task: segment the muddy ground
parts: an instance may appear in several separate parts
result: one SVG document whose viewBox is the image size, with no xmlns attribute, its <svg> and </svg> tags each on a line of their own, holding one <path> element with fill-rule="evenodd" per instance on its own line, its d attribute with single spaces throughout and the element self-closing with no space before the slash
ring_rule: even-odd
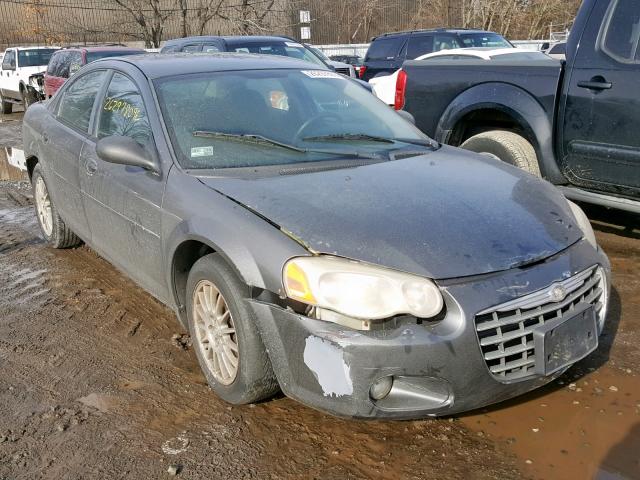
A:
<svg viewBox="0 0 640 480">
<path fill-rule="evenodd" d="M 342 479 L 377 478 L 388 479 L 563 478 L 640 479 L 640 229 L 636 218 L 589 208 L 599 240 L 613 262 L 614 291 L 608 322 L 599 350 L 549 386 L 503 405 L 453 418 L 405 422 L 367 422 L 342 420 L 320 413 L 281 396 L 261 404 L 232 408 L 216 398 L 207 386 L 185 334 L 170 312 L 86 247 L 67 250 L 51 250 L 40 239 L 28 185 L 18 182 L 0 182 L 0 479 L 170 478 L 169 467 L 175 466 L 179 478 L 280 479 Z"/>
</svg>

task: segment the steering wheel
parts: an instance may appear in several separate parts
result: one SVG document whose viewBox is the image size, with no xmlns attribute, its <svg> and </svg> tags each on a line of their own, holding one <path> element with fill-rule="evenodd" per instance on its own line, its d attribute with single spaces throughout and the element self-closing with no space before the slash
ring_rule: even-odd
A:
<svg viewBox="0 0 640 480">
<path fill-rule="evenodd" d="M 301 135 L 311 126 L 322 120 L 333 119 L 339 122 L 341 121 L 341 118 L 336 114 L 328 112 L 323 112 L 309 119 L 300 126 L 296 133 L 294 138 L 298 139 L 303 136 Z"/>
</svg>

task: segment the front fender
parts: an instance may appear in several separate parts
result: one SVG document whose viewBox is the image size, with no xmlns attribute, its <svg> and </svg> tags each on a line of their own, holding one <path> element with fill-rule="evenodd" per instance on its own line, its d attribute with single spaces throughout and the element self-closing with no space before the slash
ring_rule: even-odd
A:
<svg viewBox="0 0 640 480">
<path fill-rule="evenodd" d="M 511 116 L 524 130 L 533 142 L 539 161 L 541 171 L 543 176 L 554 183 L 562 183 L 564 178 L 557 166 L 553 145 L 553 112 L 547 112 L 539 102 L 528 92 L 516 86 L 498 82 L 489 82 L 469 88 L 456 97 L 449 105 L 441 117 L 435 133 L 436 140 L 447 144 L 452 133 L 460 121 L 471 112 L 482 110 L 496 110 Z"/>
<path fill-rule="evenodd" d="M 282 232 L 279 228 L 260 217 L 245 207 L 207 186 L 194 177 L 173 168 L 170 174 L 165 195 L 164 206 L 163 232 L 167 282 L 170 287 L 175 303 L 174 307 L 179 311 L 183 306 L 177 291 L 173 272 L 174 258 L 179 247 L 188 241 L 196 241 L 209 246 L 213 250 L 221 255 L 236 272 L 239 278 L 248 286 L 264 289 L 282 296 L 282 269 L 287 260 L 295 256 L 309 255 L 309 251 L 300 244 Z"/>
</svg>

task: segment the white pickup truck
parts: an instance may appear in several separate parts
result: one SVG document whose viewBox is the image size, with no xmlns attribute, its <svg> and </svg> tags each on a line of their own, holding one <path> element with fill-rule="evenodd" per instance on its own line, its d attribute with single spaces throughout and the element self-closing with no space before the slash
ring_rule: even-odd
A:
<svg viewBox="0 0 640 480">
<path fill-rule="evenodd" d="M 26 107 L 34 100 L 33 89 L 37 89 L 37 85 L 30 84 L 30 77 L 35 74 L 44 73 L 47 67 L 50 57 L 59 48 L 55 47 L 12 47 L 5 50 L 0 71 L 0 101 L 3 113 L 7 114 L 12 112 L 14 103 L 23 103 Z"/>
</svg>

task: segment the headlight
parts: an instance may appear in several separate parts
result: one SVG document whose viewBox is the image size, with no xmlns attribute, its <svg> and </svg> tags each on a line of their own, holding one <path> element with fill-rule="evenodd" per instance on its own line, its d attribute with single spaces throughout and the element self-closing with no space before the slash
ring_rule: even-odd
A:
<svg viewBox="0 0 640 480">
<path fill-rule="evenodd" d="M 400 314 L 408 314 L 421 318 L 429 318 L 439 314 L 443 307 L 443 298 L 438 288 L 432 281 L 418 276 L 401 273 L 380 267 L 371 266 L 340 258 L 327 256 L 293 258 L 284 265 L 283 282 L 288 297 L 306 304 L 334 311 L 343 315 L 360 319 L 384 319 Z"/>
<path fill-rule="evenodd" d="M 573 214 L 578 225 L 582 231 L 586 240 L 593 245 L 593 247 L 597 249 L 597 243 L 594 231 L 586 215 L 580 207 L 576 204 L 568 200 L 567 200 Z"/>
</svg>

